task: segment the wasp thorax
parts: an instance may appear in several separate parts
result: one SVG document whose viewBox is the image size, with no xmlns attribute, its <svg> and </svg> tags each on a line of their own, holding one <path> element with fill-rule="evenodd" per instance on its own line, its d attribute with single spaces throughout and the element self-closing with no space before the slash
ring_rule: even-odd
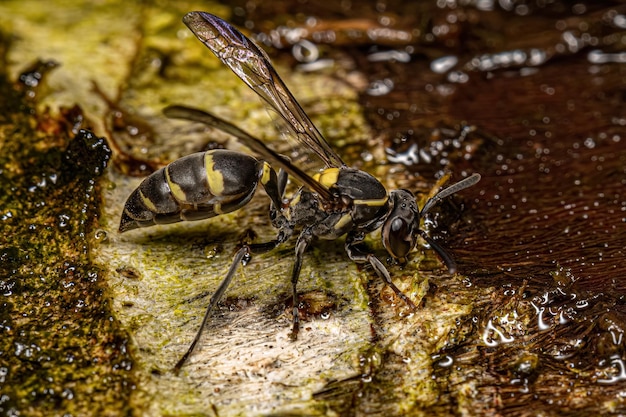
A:
<svg viewBox="0 0 626 417">
<path fill-rule="evenodd" d="M 406 190 L 395 190 L 390 193 L 390 202 L 392 206 L 389 214 L 382 227 L 382 241 L 389 254 L 396 258 L 402 259 L 406 257 L 416 244 L 417 234 L 416 226 L 418 225 L 420 215 L 415 198 L 412 193 Z"/>
</svg>

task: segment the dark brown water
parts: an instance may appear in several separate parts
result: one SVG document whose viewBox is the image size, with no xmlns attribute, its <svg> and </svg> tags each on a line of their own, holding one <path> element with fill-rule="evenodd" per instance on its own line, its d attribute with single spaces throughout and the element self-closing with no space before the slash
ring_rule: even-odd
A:
<svg viewBox="0 0 626 417">
<path fill-rule="evenodd" d="M 277 24 L 308 28 L 310 41 L 329 40 L 320 50 L 330 57 L 348 56 L 355 68 L 364 73 L 368 84 L 360 97 L 368 119 L 381 135 L 390 161 L 404 162 L 414 188 L 451 170 L 454 178 L 476 171 L 484 177 L 478 185 L 464 192 L 459 205 L 434 218 L 434 230 L 444 236 L 472 285 L 494 288 L 493 298 L 475 311 L 474 322 L 483 323 L 528 308 L 536 319 L 513 342 L 481 346 L 459 344 L 448 352 L 460 367 L 441 376 L 451 381 L 473 379 L 459 368 L 479 369 L 482 375 L 475 375 L 480 400 L 488 402 L 475 412 L 534 415 L 541 410 L 551 415 L 559 412 L 582 413 L 624 409 L 618 393 L 626 380 L 623 336 L 626 325 L 626 259 L 626 108 L 625 5 L 619 2 L 482 2 L 480 6 L 461 6 L 456 2 L 380 2 L 343 7 L 311 1 L 283 13 L 264 5 L 238 8 L 242 24 L 269 32 Z M 467 125 L 474 128 L 467 135 L 459 134 Z M 279 16 L 272 24 L 266 19 L 268 15 Z M 574 399 L 582 393 L 594 399 Z M 309 16 L 319 19 L 313 25 Z"/>
</svg>

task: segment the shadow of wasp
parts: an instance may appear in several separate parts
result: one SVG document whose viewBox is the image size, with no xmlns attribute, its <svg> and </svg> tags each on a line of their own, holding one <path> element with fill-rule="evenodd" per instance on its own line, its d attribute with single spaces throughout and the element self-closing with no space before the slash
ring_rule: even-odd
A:
<svg viewBox="0 0 626 417">
<path fill-rule="evenodd" d="M 282 117 L 293 136 L 317 155 L 325 165 L 325 169 L 311 177 L 286 158 L 267 147 L 264 143 L 230 123 L 202 110 L 181 106 L 171 106 L 164 109 L 165 116 L 203 123 L 234 136 L 253 151 L 257 157 L 229 150 L 213 150 L 195 153 L 181 158 L 148 176 L 128 198 L 123 211 L 119 231 L 124 232 L 140 227 L 209 218 L 237 210 L 248 203 L 261 182 L 270 199 L 269 216 L 272 224 L 278 231 L 276 238 L 270 242 L 242 245 L 235 255 L 227 274 L 211 298 L 199 330 L 186 352 L 173 369 L 178 372 L 194 350 L 212 310 L 220 300 L 233 278 L 240 263 L 249 261 L 251 254 L 272 250 L 296 234 L 295 259 L 291 275 L 293 310 L 292 339 L 296 339 L 299 327 L 297 284 L 305 251 L 315 239 L 333 240 L 345 235 L 345 249 L 349 258 L 358 263 L 368 263 L 380 278 L 412 309 L 416 308 L 413 302 L 395 286 L 384 264 L 362 244 L 366 235 L 381 228 L 382 244 L 393 258 L 404 261 L 420 236 L 440 255 L 452 273 L 457 268 L 452 257 L 420 228 L 420 220 L 432 207 L 443 199 L 478 182 L 481 175 L 474 174 L 443 190 L 427 201 L 420 211 L 415 197 L 410 191 L 401 189 L 388 192 L 379 180 L 366 172 L 348 167 L 330 147 L 276 72 L 265 53 L 254 43 L 231 25 L 217 17 L 204 12 L 190 12 L 182 20 L 201 42 Z M 289 175 L 302 186 L 293 197 L 286 199 L 284 195 Z M 278 173 L 271 165 L 279 167 Z"/>
</svg>

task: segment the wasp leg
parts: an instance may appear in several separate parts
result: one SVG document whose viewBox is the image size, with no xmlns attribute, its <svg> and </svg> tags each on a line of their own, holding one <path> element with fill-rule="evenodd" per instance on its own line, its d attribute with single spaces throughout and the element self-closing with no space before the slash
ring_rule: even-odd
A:
<svg viewBox="0 0 626 417">
<path fill-rule="evenodd" d="M 369 263 L 380 278 L 394 291 L 396 295 L 406 303 L 408 307 L 413 310 L 417 309 L 416 305 L 394 284 L 388 271 L 379 259 L 373 254 L 365 251 L 357 246 L 363 241 L 365 235 L 361 232 L 356 233 L 349 233 L 346 238 L 345 249 L 350 259 L 358 263 L 362 263 L 369 262 Z"/>
<path fill-rule="evenodd" d="M 177 374 L 188 358 L 192 353 L 201 337 L 203 330 L 214 307 L 218 304 L 232 280 L 239 265 L 244 259 L 250 257 L 250 249 L 247 245 L 240 248 L 233 258 L 233 261 L 225 278 L 223 279 L 218 288 L 211 298 L 208 306 L 199 329 L 185 354 L 182 357 L 176 364 L 173 370 Z"/>
<path fill-rule="evenodd" d="M 287 183 L 288 175 L 283 169 L 280 169 L 277 175 L 273 180 L 274 181 L 263 185 L 270 196 L 272 202 L 270 206 L 270 219 L 274 227 L 280 230 L 287 227 L 288 221 L 286 217 L 282 214 L 285 208 L 282 201 Z M 271 193 L 276 196 L 274 198 L 270 193 L 267 187 L 272 187 Z"/>
<path fill-rule="evenodd" d="M 231 282 L 237 270 L 240 263 L 245 264 L 250 261 L 252 252 L 256 254 L 267 252 L 272 250 L 282 242 L 278 240 L 274 240 L 266 243 L 248 244 L 243 245 L 236 253 L 226 276 L 222 281 L 210 300 L 199 329 L 185 354 L 181 358 L 174 367 L 173 372 L 177 374 L 193 352 L 200 339 L 209 317 L 213 309 L 220 301 Z"/>
<path fill-rule="evenodd" d="M 295 259 L 292 271 L 291 282 L 292 286 L 293 314 L 292 330 L 289 338 L 294 341 L 296 341 L 299 330 L 299 311 L 298 307 L 299 303 L 297 291 L 297 284 L 302 264 L 304 252 L 312 241 L 314 237 L 309 229 L 304 229 L 298 237 L 295 247 Z"/>
<path fill-rule="evenodd" d="M 446 265 L 450 273 L 453 274 L 456 272 L 457 268 L 456 262 L 450 254 L 450 253 L 437 243 L 429 236 L 423 230 L 419 230 L 420 234 L 428 244 L 442 259 Z"/>
<path fill-rule="evenodd" d="M 276 207 L 280 208 L 282 205 L 282 198 L 284 191 L 284 186 L 281 190 L 281 181 L 286 181 L 281 178 L 282 175 L 284 175 L 282 169 L 278 175 L 276 172 L 267 162 L 263 162 L 263 172 L 261 176 L 261 182 L 265 189 L 267 194 L 272 202 L 272 207 Z"/>
<path fill-rule="evenodd" d="M 288 173 L 281 168 L 280 167 L 277 177 L 277 181 L 279 194 L 282 198 L 284 195 L 287 183 L 288 177 Z"/>
</svg>

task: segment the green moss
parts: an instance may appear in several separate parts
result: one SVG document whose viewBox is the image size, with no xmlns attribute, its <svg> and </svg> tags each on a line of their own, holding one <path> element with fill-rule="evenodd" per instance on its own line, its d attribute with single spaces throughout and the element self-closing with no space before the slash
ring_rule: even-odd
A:
<svg viewBox="0 0 626 417">
<path fill-rule="evenodd" d="M 0 181 L 4 190 L 0 195 L 0 286 L 3 295 L 0 316 L 0 388 L 0 415 L 131 415 L 136 406 L 131 400 L 135 383 L 128 347 L 128 338 L 112 315 L 101 270 L 92 264 L 89 257 L 89 236 L 97 220 L 99 202 L 97 180 L 105 168 L 110 152 L 105 141 L 84 130 L 76 130 L 83 115 L 79 108 L 65 109 L 58 116 L 35 112 L 37 84 L 26 85 L 23 81 L 44 76 L 53 65 L 38 62 L 21 77 L 22 82 L 14 83 L 0 76 L 0 94 L 4 97 L 0 123 Z"/>
</svg>

